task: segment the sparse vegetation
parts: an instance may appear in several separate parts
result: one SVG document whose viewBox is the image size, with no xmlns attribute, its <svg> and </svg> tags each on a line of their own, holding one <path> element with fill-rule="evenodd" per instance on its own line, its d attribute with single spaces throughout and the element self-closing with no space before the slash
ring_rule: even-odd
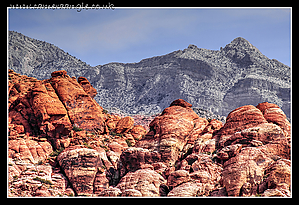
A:
<svg viewBox="0 0 299 205">
<path fill-rule="evenodd" d="M 132 147 L 131 141 L 128 139 L 126 139 L 126 144 L 127 142 L 128 147 Z"/>
<path fill-rule="evenodd" d="M 50 156 L 55 157 L 59 155 L 64 149 L 63 147 L 60 147 L 60 149 L 57 149 L 50 154 Z"/>
<path fill-rule="evenodd" d="M 73 129 L 75 132 L 84 130 L 81 128 L 79 128 L 74 125 L 73 128 Z"/>
<path fill-rule="evenodd" d="M 114 131 L 110 131 L 110 135 L 115 136 L 123 137 L 123 134 L 112 132 Z"/>
<path fill-rule="evenodd" d="M 45 179 L 43 179 L 39 177 L 34 177 L 33 180 L 40 181 L 42 183 L 52 185 L 54 184 L 50 181 Z"/>
<path fill-rule="evenodd" d="M 87 143 L 86 142 L 82 143 L 85 144 L 83 145 L 90 149 L 92 149 L 92 147 Z"/>
</svg>

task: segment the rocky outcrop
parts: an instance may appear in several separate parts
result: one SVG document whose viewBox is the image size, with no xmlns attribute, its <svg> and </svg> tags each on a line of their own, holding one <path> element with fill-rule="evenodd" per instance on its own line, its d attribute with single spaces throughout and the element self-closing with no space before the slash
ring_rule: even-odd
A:
<svg viewBox="0 0 299 205">
<path fill-rule="evenodd" d="M 217 157 L 222 160 L 223 166 L 223 183 L 229 196 L 245 196 L 260 195 L 267 196 L 269 191 L 269 196 L 273 194 L 282 193 L 278 189 L 274 191 L 272 190 L 266 191 L 265 185 L 268 179 L 265 173 L 277 160 L 281 159 L 288 160 L 290 156 L 290 143 L 289 139 L 290 133 L 288 132 L 290 125 L 282 111 L 277 105 L 266 103 L 257 104 L 257 109 L 253 106 L 243 106 L 231 112 L 227 118 L 227 122 L 214 136 L 218 143 L 219 152 L 217 153 Z M 285 185 L 283 189 L 286 189 L 283 194 L 277 194 L 281 196 L 289 196 L 289 185 Z M 270 118 L 266 110 L 272 107 L 276 108 Z M 285 169 L 287 175 L 288 170 Z"/>
<path fill-rule="evenodd" d="M 122 133 L 127 132 L 133 128 L 134 124 L 134 120 L 130 117 L 125 117 L 123 118 L 122 118 L 117 122 L 115 130 L 116 133 Z"/>
<path fill-rule="evenodd" d="M 101 160 L 100 155 L 96 150 L 86 148 L 76 147 L 69 147 L 60 154 L 57 159 L 60 166 L 63 170 L 73 187 L 77 195 L 91 195 L 94 193 L 100 192 L 104 189 L 109 187 L 109 183 L 105 175 L 103 177 L 100 171 L 103 165 Z"/>
<path fill-rule="evenodd" d="M 159 192 L 161 184 L 165 184 L 167 182 L 166 181 L 161 175 L 150 169 L 140 169 L 134 172 L 131 172 L 127 174 L 121 179 L 116 188 L 119 188 L 123 193 L 130 190 L 135 190 L 140 191 L 138 192 L 134 191 L 135 192 L 133 196 L 140 196 L 140 194 L 138 193 L 140 192 L 143 197 L 144 196 L 151 197 L 160 196 Z"/>
<path fill-rule="evenodd" d="M 207 119 L 199 118 L 197 114 L 190 108 L 192 105 L 180 99 L 175 101 L 167 108 L 162 112 L 160 116 L 156 117 L 150 124 L 150 132 L 142 139 L 136 144 L 136 147 L 141 147 L 153 151 L 158 151 L 161 155 L 161 160 L 166 163 L 173 165 L 178 158 L 182 150 L 190 138 L 196 139 L 197 137 L 203 130 L 208 123 Z"/>
<path fill-rule="evenodd" d="M 97 104 L 84 90 L 78 82 L 74 78 L 70 78 L 64 70 L 53 72 L 51 79 L 40 81 L 26 76 L 22 76 L 16 73 L 12 70 L 9 70 L 9 98 L 8 102 L 9 110 L 9 122 L 18 130 L 16 134 L 36 135 L 43 138 L 47 138 L 53 142 L 55 149 L 62 147 L 66 147 L 67 140 L 74 126 L 78 129 L 92 130 L 99 133 L 104 133 L 106 129 L 105 121 L 107 117 L 102 111 L 102 107 Z M 10 135 L 14 136 L 12 132 Z"/>
<path fill-rule="evenodd" d="M 31 163 L 36 164 L 40 162 L 40 163 L 46 160 L 53 151 L 52 145 L 49 142 L 45 141 L 39 141 L 33 140 L 26 138 L 18 138 L 14 140 L 9 140 L 8 145 L 8 154 L 9 158 L 16 159 L 23 161 L 25 163 Z"/>
<path fill-rule="evenodd" d="M 283 131 L 286 137 L 290 137 L 291 135 L 291 127 L 290 123 L 287 118 L 285 114 L 280 108 L 280 107 L 275 104 L 266 102 L 262 103 L 259 103 L 257 106 L 258 109 L 260 109 L 264 116 L 266 120 L 270 123 L 276 124 L 277 125 L 282 128 Z"/>
<path fill-rule="evenodd" d="M 106 119 L 104 112 L 102 114 L 103 108 L 96 103 L 85 91 L 83 87 L 79 84 L 75 78 L 69 77 L 63 69 L 62 71 L 56 71 L 51 74 L 53 76 L 49 80 L 49 82 L 55 90 L 59 98 L 65 107 L 71 122 L 77 127 L 83 129 L 88 130 L 92 130 L 96 131 L 100 133 L 105 133 L 105 117 Z"/>
<path fill-rule="evenodd" d="M 9 73 L 8 161 L 9 196 L 48 196 L 119 196 L 123 197 L 160 196 L 176 197 L 221 196 L 291 196 L 291 126 L 285 114 L 277 105 L 265 102 L 256 106 L 248 105 L 237 108 L 230 113 L 225 124 L 218 120 L 201 118 L 193 111 L 190 103 L 180 99 L 174 101 L 149 123 L 149 129 L 137 124 L 132 116 L 118 116 L 106 113 L 92 98 L 92 87 L 86 82 L 81 85 L 75 78 L 70 78 L 65 71 L 52 72 L 52 78 L 41 81 L 25 76 L 21 76 L 10 69 Z M 80 82 L 85 82 L 86 78 L 81 78 Z M 47 103 L 51 99 L 53 103 Z"/>
<path fill-rule="evenodd" d="M 92 67 L 51 44 L 33 39 L 16 32 L 10 31 L 9 38 L 8 67 L 13 69 L 18 73 L 39 79 L 50 79 L 50 74 L 58 69 L 66 70 L 69 75 L 77 77 L 84 76 L 98 92 L 94 99 L 104 108 L 115 107 L 131 114 L 142 114 L 159 113 L 168 106 L 175 99 L 180 98 L 203 110 L 208 110 L 203 115 L 213 118 L 209 111 L 220 116 L 225 116 L 235 108 L 250 104 L 255 105 L 265 101 L 277 104 L 289 118 L 290 116 L 290 108 L 291 68 L 274 59 L 270 59 L 263 55 L 258 49 L 245 39 L 241 37 L 235 38 L 228 44 L 219 50 L 210 50 L 191 45 L 184 49 L 175 51 L 165 55 L 144 59 L 136 63 L 111 63 Z M 84 83 L 84 89 L 88 89 L 89 85 Z M 85 91 L 93 96 L 95 92 Z"/>
</svg>

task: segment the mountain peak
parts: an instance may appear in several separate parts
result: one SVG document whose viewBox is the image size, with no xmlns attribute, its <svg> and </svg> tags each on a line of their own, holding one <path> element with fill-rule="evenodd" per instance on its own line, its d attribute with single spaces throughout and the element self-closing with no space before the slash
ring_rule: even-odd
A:
<svg viewBox="0 0 299 205">
<path fill-rule="evenodd" d="M 195 45 L 191 44 L 187 47 L 190 49 L 196 49 L 199 48 Z"/>
<path fill-rule="evenodd" d="M 225 49 L 230 49 L 228 50 L 235 49 L 240 50 L 253 51 L 258 52 L 260 51 L 247 40 L 241 37 L 238 37 L 236 38 L 230 43 L 225 46 Z"/>
<path fill-rule="evenodd" d="M 248 41 L 244 38 L 240 37 L 235 38 L 232 42 L 232 43 L 235 42 L 244 42 L 249 43 L 249 41 Z"/>
</svg>

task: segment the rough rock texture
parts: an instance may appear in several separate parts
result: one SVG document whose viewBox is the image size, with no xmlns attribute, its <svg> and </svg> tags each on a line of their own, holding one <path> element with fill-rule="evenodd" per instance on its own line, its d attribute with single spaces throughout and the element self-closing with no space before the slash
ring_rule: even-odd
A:
<svg viewBox="0 0 299 205">
<path fill-rule="evenodd" d="M 128 113 L 135 114 L 142 114 L 159 113 L 168 106 L 174 99 L 181 98 L 201 109 L 207 110 L 219 115 L 226 115 L 232 110 L 238 107 L 249 104 L 255 105 L 265 101 L 277 104 L 290 118 L 290 108 L 291 68 L 274 59 L 270 59 L 265 56 L 255 47 L 242 37 L 238 37 L 228 44 L 219 50 L 210 50 L 191 45 L 184 49 L 175 51 L 165 55 L 144 59 L 136 63 L 111 63 L 92 67 L 63 51 L 52 44 L 30 38 L 19 33 L 10 31 L 9 38 L 8 66 L 21 74 L 40 79 L 50 78 L 50 74 L 58 69 L 66 70 L 70 76 L 85 76 L 99 93 L 94 98 L 102 107 L 115 107 Z"/>
<path fill-rule="evenodd" d="M 238 108 L 230 113 L 227 118 L 227 122 L 215 135 L 215 139 L 218 140 L 218 147 L 220 149 L 216 156 L 223 161 L 223 170 L 222 175 L 223 179 L 223 183 L 229 196 L 248 196 L 259 195 L 268 196 L 272 195 L 279 196 L 290 196 L 289 190 L 290 184 L 284 185 L 282 189 L 285 190 L 283 194 L 278 190 L 270 190 L 264 191 L 271 186 L 266 186 L 268 179 L 266 174 L 268 169 L 274 165 L 276 160 L 283 159 L 288 160 L 290 156 L 290 125 L 281 109 L 276 105 L 268 103 L 262 103 L 257 106 L 258 110 L 253 106 L 245 106 Z M 270 116 L 266 110 L 275 109 Z M 288 176 L 288 169 L 284 169 L 286 176 Z"/>
<path fill-rule="evenodd" d="M 152 196 L 150 197 L 156 196 L 160 196 L 159 193 L 160 185 L 166 183 L 166 181 L 161 175 L 150 169 L 139 169 L 138 171 L 132 172 L 129 173 L 124 176 L 119 183 L 116 188 L 118 188 L 123 192 L 126 190 L 133 189 L 139 191 L 142 195 L 143 196 Z"/>
<path fill-rule="evenodd" d="M 82 76 L 78 78 L 78 82 L 87 94 L 92 98 L 94 98 L 97 94 L 97 92 L 95 88 L 93 88 L 89 81 L 84 77 L 82 77 Z"/>
<path fill-rule="evenodd" d="M 73 196 L 75 195 L 73 191 L 70 187 L 71 186 L 68 182 L 65 176 L 56 169 L 54 169 L 49 165 L 41 165 L 26 163 L 22 161 L 14 161 L 9 159 L 9 180 L 10 186 L 9 190 L 10 192 L 10 196 L 17 197 L 19 196 L 28 197 L 36 196 L 41 197 L 66 196 Z"/>
<path fill-rule="evenodd" d="M 170 189 L 171 188 L 175 187 L 181 184 L 186 182 L 191 181 L 191 179 L 188 171 L 184 170 L 179 170 L 172 172 L 168 177 L 167 181 L 167 185 Z"/>
<path fill-rule="evenodd" d="M 229 113 L 227 117 L 225 125 L 216 133 L 219 135 L 229 135 L 247 128 L 263 123 L 267 123 L 267 122 L 263 116 L 262 112 L 254 106 L 252 105 L 246 105 L 236 109 Z"/>
<path fill-rule="evenodd" d="M 194 197 L 205 196 L 291 196 L 291 126 L 282 110 L 277 105 L 264 102 L 256 106 L 250 105 L 242 106 L 230 112 L 224 125 L 220 120 L 200 118 L 192 109 L 190 103 L 180 99 L 174 101 L 160 115 L 156 115 L 146 128 L 135 122 L 135 118 L 128 116 L 118 116 L 106 113 L 92 98 L 93 90 L 83 77 L 79 79 L 82 85 L 74 78 L 70 78 L 64 70 L 52 72 L 52 78 L 41 81 L 15 73 L 13 70 L 9 70 L 8 93 L 8 182 L 9 196 L 45 197 L 56 196 L 119 196 L 123 197 L 160 196 Z M 52 104 L 46 101 L 53 100 Z"/>
<path fill-rule="evenodd" d="M 259 103 L 256 107 L 261 110 L 265 118 L 268 122 L 273 123 L 281 127 L 286 137 L 290 137 L 291 135 L 291 127 L 290 123 L 287 118 L 283 111 L 282 111 L 278 105 L 271 103 L 266 102 L 262 103 Z"/>
<path fill-rule="evenodd" d="M 187 107 L 185 106 L 187 103 L 182 103 L 185 101 L 180 100 L 181 103 L 184 107 L 177 105 L 173 105 L 167 108 L 162 112 L 160 116 L 156 117 L 150 124 L 150 132 L 142 139 L 136 144 L 136 147 L 141 147 L 153 151 L 158 151 L 161 155 L 161 159 L 162 161 L 170 164 L 174 164 L 188 140 L 190 138 L 196 139 L 208 123 L 207 119 L 199 118 L 198 115 L 189 107 L 193 106 L 188 103 Z"/>
<path fill-rule="evenodd" d="M 39 142 L 34 140 L 19 138 L 15 140 L 9 140 L 8 145 L 8 154 L 9 158 L 15 158 L 24 162 L 28 163 L 32 163 L 36 164 L 36 163 L 45 161 L 48 157 L 53 151 L 52 147 L 50 143 L 46 141 L 42 142 Z"/>
<path fill-rule="evenodd" d="M 253 195 L 257 194 L 258 185 L 262 182 L 263 177 L 265 168 L 269 166 L 274 161 L 268 157 L 262 152 L 257 148 L 250 148 L 252 147 L 243 149 L 237 156 L 230 159 L 224 163 L 223 176 L 223 183 L 229 196 L 242 196 L 244 186 L 246 186 L 246 189 L 250 189 L 246 191 L 246 194 Z"/>
<path fill-rule="evenodd" d="M 95 192 L 99 192 L 108 187 L 109 185 L 108 181 L 105 176 L 101 176 L 98 168 L 101 168 L 103 165 L 101 160 L 100 155 L 96 150 L 85 148 L 69 147 L 60 154 L 57 159 L 60 165 L 73 187 L 75 192 L 79 195 L 91 195 Z M 107 186 L 103 186 L 104 183 Z"/>
<path fill-rule="evenodd" d="M 102 112 L 103 108 L 100 106 L 85 92 L 83 87 L 79 84 L 75 78 L 69 77 L 63 69 L 62 71 L 56 71 L 51 74 L 52 78 L 49 79 L 49 82 L 55 90 L 59 98 L 64 105 L 68 113 L 71 122 L 77 127 L 87 130 L 93 130 L 97 131 L 101 133 L 105 132 L 105 126 L 104 122 L 106 117 Z"/>
<path fill-rule="evenodd" d="M 89 130 L 92 130 L 96 132 L 103 133 L 106 131 L 105 121 L 107 117 L 102 111 L 102 107 L 97 104 L 84 90 L 78 82 L 74 78 L 70 78 L 64 70 L 52 72 L 52 78 L 46 80 L 40 81 L 30 77 L 20 75 L 12 70 L 9 70 L 9 98 L 8 103 L 10 124 L 11 136 L 18 134 L 36 135 L 43 138 L 47 137 L 51 141 L 54 143 L 54 148 L 64 147 L 65 141 L 71 133 L 73 127 Z M 16 128 L 15 132 L 11 131 Z"/>
<path fill-rule="evenodd" d="M 115 130 L 116 133 L 123 133 L 127 132 L 132 129 L 134 124 L 134 120 L 130 117 L 125 117 L 121 119 L 117 122 Z"/>
<path fill-rule="evenodd" d="M 290 160 L 282 159 L 281 159 L 272 164 L 265 172 L 267 178 L 265 179 L 263 184 L 259 187 L 259 191 L 262 192 L 266 189 L 266 191 L 261 195 L 264 196 L 291 196 L 290 188 L 291 184 L 291 164 Z"/>
<path fill-rule="evenodd" d="M 161 161 L 161 155 L 159 152 L 155 151 L 150 151 L 147 149 L 132 147 L 133 148 L 129 148 L 122 152 L 121 157 L 120 155 L 119 163 L 121 163 L 121 167 L 120 174 L 121 177 L 125 175 L 125 174 L 129 172 L 133 172 L 139 169 L 141 169 L 145 167 L 154 167 L 150 164 Z"/>
<path fill-rule="evenodd" d="M 194 197 L 199 196 L 198 193 L 202 192 L 203 186 L 202 188 L 202 184 L 193 182 L 187 182 L 175 188 L 169 192 L 167 196 L 170 197 Z"/>
</svg>

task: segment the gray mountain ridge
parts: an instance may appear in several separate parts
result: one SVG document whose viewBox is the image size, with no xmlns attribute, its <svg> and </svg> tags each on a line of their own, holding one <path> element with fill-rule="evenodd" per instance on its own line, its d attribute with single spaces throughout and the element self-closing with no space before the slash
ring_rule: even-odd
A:
<svg viewBox="0 0 299 205">
<path fill-rule="evenodd" d="M 237 107 L 249 104 L 255 105 L 265 101 L 277 104 L 290 117 L 291 102 L 290 98 L 291 82 L 291 68 L 274 59 L 270 59 L 265 56 L 255 47 L 242 37 L 235 38 L 232 42 L 219 50 L 211 50 L 198 47 L 190 44 L 186 49 L 175 51 L 165 55 L 144 59 L 136 63 L 110 63 L 93 67 L 70 55 L 52 44 L 30 38 L 16 32 L 9 31 L 9 56 L 8 67 L 21 74 L 42 79 L 50 78 L 53 71 L 65 69 L 69 75 L 77 77 L 82 76 L 86 77 L 98 92 L 95 99 L 102 107 L 107 108 L 115 107 L 127 113 L 136 114 L 148 114 L 158 113 L 170 105 L 173 100 L 180 98 L 185 100 L 197 108 L 202 109 L 220 116 L 225 116 Z"/>
</svg>

